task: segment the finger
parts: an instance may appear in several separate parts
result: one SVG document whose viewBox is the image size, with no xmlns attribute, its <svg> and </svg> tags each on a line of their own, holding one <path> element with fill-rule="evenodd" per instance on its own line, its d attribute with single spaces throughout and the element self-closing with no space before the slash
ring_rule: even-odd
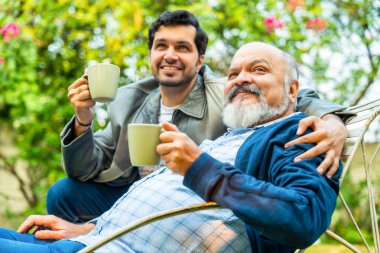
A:
<svg viewBox="0 0 380 253">
<path fill-rule="evenodd" d="M 86 94 L 90 94 L 89 86 L 87 84 L 83 84 L 75 88 L 69 90 L 68 93 L 71 94 L 75 94 L 79 95 Z"/>
<path fill-rule="evenodd" d="M 39 225 L 37 226 L 36 227 L 33 232 L 34 235 L 37 231 L 41 230 L 45 230 L 47 228 L 44 226 Z"/>
<path fill-rule="evenodd" d="M 160 137 L 161 142 L 164 143 L 169 143 L 174 141 L 179 138 L 183 134 L 180 132 L 167 131 L 162 133 L 161 132 L 159 139 Z"/>
<path fill-rule="evenodd" d="M 320 139 L 321 141 L 321 134 L 318 132 L 313 132 L 306 135 L 300 137 L 289 142 L 285 144 L 285 148 L 289 148 L 289 147 L 294 145 L 297 144 L 313 143 L 317 143 Z"/>
<path fill-rule="evenodd" d="M 92 100 L 92 98 L 89 90 L 76 89 L 76 91 L 74 95 L 75 95 L 77 100 L 82 101 L 88 100 Z"/>
<path fill-rule="evenodd" d="M 308 122 L 308 118 L 304 118 L 306 119 L 303 119 L 299 122 L 296 134 L 298 135 L 302 135 L 306 130 L 309 124 Z"/>
<path fill-rule="evenodd" d="M 36 232 L 35 235 L 36 238 L 42 240 L 46 240 L 50 239 L 55 240 L 59 240 L 65 238 L 64 233 L 62 230 L 57 231 L 47 230 L 40 230 Z"/>
<path fill-rule="evenodd" d="M 157 153 L 161 155 L 161 158 L 165 155 L 169 154 L 171 149 L 170 147 L 171 146 L 165 143 L 163 144 L 161 144 L 157 145 L 156 150 Z M 165 160 L 164 158 L 163 160 Z"/>
<path fill-rule="evenodd" d="M 165 155 L 161 155 L 161 159 L 165 162 L 165 166 L 168 162 L 169 164 L 172 160 L 172 158 L 170 154 L 163 154 Z"/>
<path fill-rule="evenodd" d="M 89 98 L 91 98 L 90 92 L 88 86 L 89 85 L 83 84 L 85 85 L 81 85 L 75 88 L 68 89 L 68 97 L 70 98 L 75 96 L 84 95 Z"/>
<path fill-rule="evenodd" d="M 166 122 L 163 122 L 161 125 L 164 130 L 169 131 L 179 132 L 179 130 L 176 125 Z"/>
<path fill-rule="evenodd" d="M 79 86 L 76 88 L 76 89 L 77 92 L 81 93 L 87 91 L 89 91 L 89 86 L 87 84 L 83 84 Z"/>
<path fill-rule="evenodd" d="M 29 216 L 19 227 L 17 230 L 17 232 L 22 233 L 26 233 L 32 228 L 35 226 L 34 220 L 32 216 Z"/>
<path fill-rule="evenodd" d="M 318 118 L 314 116 L 310 116 L 301 120 L 300 120 L 297 131 L 296 135 L 301 135 L 309 128 L 315 129 L 314 128 L 316 121 L 317 123 Z"/>
<path fill-rule="evenodd" d="M 23 222 L 17 230 L 17 232 L 22 233 L 26 233 L 35 226 L 42 225 L 44 225 L 44 221 L 43 216 L 39 215 L 31 215 Z"/>
<path fill-rule="evenodd" d="M 333 163 L 332 167 L 331 165 L 327 174 L 327 177 L 330 178 L 336 173 L 339 167 L 339 158 L 337 157 L 335 157 Z"/>
<path fill-rule="evenodd" d="M 325 157 L 321 164 L 318 166 L 317 170 L 320 175 L 323 175 L 330 166 L 332 166 L 334 161 L 334 156 L 330 153 L 328 152 Z"/>
<path fill-rule="evenodd" d="M 83 91 L 85 92 L 78 93 L 78 92 L 74 90 L 74 91 L 69 92 L 68 97 L 69 99 L 72 103 L 77 102 L 84 102 L 86 103 L 82 106 L 89 107 L 95 105 L 96 102 L 93 100 L 90 94 L 89 90 Z"/>
<path fill-rule="evenodd" d="M 70 85 L 69 84 L 68 91 L 72 89 L 78 88 L 80 86 L 84 84 L 88 84 L 88 80 L 86 78 L 80 77 L 82 78 L 79 78 L 76 80 Z"/>
<path fill-rule="evenodd" d="M 315 157 L 326 152 L 327 148 L 322 144 L 321 143 L 316 146 L 303 153 L 295 158 L 294 161 L 296 162 L 300 161 L 304 159 Z"/>
</svg>

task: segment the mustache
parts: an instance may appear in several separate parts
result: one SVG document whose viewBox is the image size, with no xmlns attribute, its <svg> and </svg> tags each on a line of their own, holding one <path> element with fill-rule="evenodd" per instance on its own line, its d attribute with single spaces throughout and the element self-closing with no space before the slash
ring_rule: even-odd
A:
<svg viewBox="0 0 380 253">
<path fill-rule="evenodd" d="M 258 96 L 261 97 L 263 94 L 262 90 L 258 88 L 255 86 L 247 84 L 246 84 L 239 86 L 235 86 L 227 93 L 226 97 L 227 101 L 231 101 L 239 92 L 249 92 Z"/>
</svg>

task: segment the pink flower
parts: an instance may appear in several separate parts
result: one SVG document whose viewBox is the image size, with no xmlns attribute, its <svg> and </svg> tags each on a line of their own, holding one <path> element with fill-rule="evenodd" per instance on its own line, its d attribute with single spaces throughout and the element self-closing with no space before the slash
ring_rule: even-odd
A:
<svg viewBox="0 0 380 253">
<path fill-rule="evenodd" d="M 0 29 L 0 33 L 4 38 L 5 41 L 8 41 L 13 38 L 17 38 L 19 35 L 20 26 L 17 24 L 13 23 L 9 23 Z"/>
<path fill-rule="evenodd" d="M 284 26 L 285 26 L 283 22 L 275 17 L 266 17 L 264 21 L 264 25 L 265 25 L 268 32 L 268 33 L 272 33 L 273 32 L 275 28 L 284 28 Z"/>
<path fill-rule="evenodd" d="M 315 18 L 315 19 L 310 20 L 306 23 L 306 27 L 307 29 L 311 29 L 315 31 L 316 32 L 320 32 L 324 30 L 325 30 L 326 26 L 327 26 L 327 22 L 324 20 L 319 18 Z"/>
<path fill-rule="evenodd" d="M 5 63 L 5 59 L 2 57 L 0 57 L 0 65 Z"/>
<path fill-rule="evenodd" d="M 288 10 L 290 11 L 294 11 L 297 7 L 302 8 L 306 7 L 305 6 L 305 1 L 303 0 L 288 0 L 286 5 Z"/>
</svg>

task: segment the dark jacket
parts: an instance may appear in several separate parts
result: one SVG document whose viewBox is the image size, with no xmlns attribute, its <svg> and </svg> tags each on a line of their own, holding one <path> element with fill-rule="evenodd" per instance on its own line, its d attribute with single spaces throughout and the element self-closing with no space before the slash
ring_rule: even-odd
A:
<svg viewBox="0 0 380 253">
<path fill-rule="evenodd" d="M 296 138 L 296 133 L 299 121 L 306 115 L 301 113 L 274 124 L 257 129 L 243 144 L 238 152 L 234 166 L 221 163 L 204 152 L 192 165 L 184 177 L 184 184 L 207 201 L 214 201 L 230 209 L 245 222 L 248 235 L 249 235 L 253 252 L 294 252 L 294 248 L 304 248 L 312 244 L 328 227 L 334 210 L 339 189 L 339 179 L 342 169 L 341 163 L 337 173 L 330 180 L 324 175 L 319 175 L 316 169 L 323 159 L 324 155 L 297 162 L 293 161 L 295 157 L 312 148 L 312 144 L 295 145 L 289 148 L 284 148 L 285 143 Z"/>
</svg>

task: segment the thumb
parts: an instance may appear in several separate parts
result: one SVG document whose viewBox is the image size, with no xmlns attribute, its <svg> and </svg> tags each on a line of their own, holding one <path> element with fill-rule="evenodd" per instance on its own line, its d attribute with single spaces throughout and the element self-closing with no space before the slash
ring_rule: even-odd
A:
<svg viewBox="0 0 380 253">
<path fill-rule="evenodd" d="M 161 126 L 164 130 L 169 131 L 180 132 L 176 125 L 166 122 L 163 122 L 161 125 Z"/>
</svg>

